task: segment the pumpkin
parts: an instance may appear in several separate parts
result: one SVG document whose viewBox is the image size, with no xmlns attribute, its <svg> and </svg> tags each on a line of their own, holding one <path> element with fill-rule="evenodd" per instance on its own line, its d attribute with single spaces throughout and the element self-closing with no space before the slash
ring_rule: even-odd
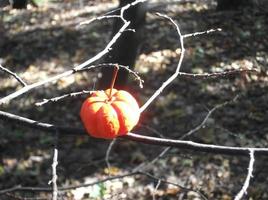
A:
<svg viewBox="0 0 268 200">
<path fill-rule="evenodd" d="M 138 122 L 140 115 L 138 103 L 132 95 L 126 91 L 122 90 L 108 89 L 104 91 L 94 91 L 91 96 L 86 99 L 82 105 L 80 113 L 81 118 L 85 128 L 88 134 L 94 137 L 100 138 L 111 139 L 116 138 L 114 137 L 125 135 L 133 129 L 133 128 Z"/>
</svg>

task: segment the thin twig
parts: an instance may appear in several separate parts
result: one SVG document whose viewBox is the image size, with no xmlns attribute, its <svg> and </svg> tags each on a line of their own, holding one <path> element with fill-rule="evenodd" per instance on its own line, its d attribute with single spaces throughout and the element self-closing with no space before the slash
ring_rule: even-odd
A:
<svg viewBox="0 0 268 200">
<path fill-rule="evenodd" d="M 193 37 L 205 34 L 207 34 L 218 31 L 222 31 L 222 29 L 220 28 L 216 28 L 218 29 L 212 29 L 200 32 L 196 32 L 188 34 L 183 35 L 184 38 Z"/>
<path fill-rule="evenodd" d="M 106 152 L 105 158 L 106 166 L 107 164 L 108 173 L 109 177 L 111 174 L 111 170 L 110 172 L 111 168 L 111 165 L 109 160 L 111 153 L 111 151 L 113 147 L 116 142 L 116 138 L 112 140 L 109 145 Z"/>
<path fill-rule="evenodd" d="M 181 52 L 178 64 L 177 63 L 177 67 L 173 75 L 168 78 L 154 93 L 146 102 L 140 109 L 141 114 L 153 101 L 154 101 L 167 86 L 178 76 L 181 66 L 184 56 L 185 49 L 184 46 L 183 35 L 182 35 L 179 27 L 174 20 L 166 15 L 165 15 L 158 13 L 156 14 L 159 16 L 168 19 L 175 27 L 177 32 L 179 36 L 181 48 Z"/>
<path fill-rule="evenodd" d="M 139 83 L 139 87 L 142 88 L 143 88 L 143 82 L 144 82 L 138 74 L 138 73 L 130 69 L 128 66 L 120 65 L 112 63 L 101 63 L 103 64 L 93 65 L 89 67 L 84 68 L 80 70 L 77 70 L 75 73 L 89 70 L 100 67 L 113 67 L 116 65 L 120 68 L 121 68 L 127 71 L 135 77 L 135 81 L 136 79 Z M 36 106 L 42 106 L 45 104 L 50 103 L 54 103 L 69 97 L 75 97 L 80 95 L 89 94 L 93 92 L 94 91 L 88 91 L 84 90 L 82 91 L 70 93 L 65 94 L 57 97 L 55 97 L 48 99 L 43 99 L 43 101 L 35 103 Z"/>
<path fill-rule="evenodd" d="M 139 125 L 138 123 L 138 126 L 146 129 L 149 131 L 150 131 L 159 137 L 164 138 L 164 135 L 160 133 L 161 132 L 157 130 L 152 127 L 145 125 L 140 123 Z"/>
<path fill-rule="evenodd" d="M 161 181 L 162 180 L 158 179 L 157 183 L 154 189 L 152 196 L 153 196 L 153 200 L 156 200 L 156 196 L 155 198 L 156 194 L 156 193 L 158 189 L 161 184 Z"/>
<path fill-rule="evenodd" d="M 143 163 L 134 168 L 134 171 L 138 171 L 142 169 L 144 169 L 142 170 L 148 169 L 149 166 L 151 166 L 161 158 L 171 149 L 173 148 L 169 146 L 170 147 L 163 148 L 165 149 L 161 151 L 160 154 L 159 154 L 156 156 L 151 160 L 145 163 Z"/>
<path fill-rule="evenodd" d="M 52 185 L 53 183 L 52 187 L 53 189 L 52 194 L 52 198 L 53 200 L 57 200 L 58 193 L 57 182 L 57 172 L 56 168 L 58 164 L 58 149 L 56 148 L 54 148 L 53 158 L 52 171 Z"/>
<path fill-rule="evenodd" d="M 114 18 L 121 18 L 122 20 L 122 16 L 121 14 L 119 15 L 108 15 L 110 14 L 123 9 L 124 7 L 128 7 L 125 9 L 127 9 L 131 6 L 133 6 L 139 3 L 141 3 L 146 1 L 148 0 L 138 0 L 140 1 L 136 1 L 126 5 L 122 7 L 117 8 L 104 14 L 103 16 L 95 17 L 89 20 L 84 21 L 79 23 L 78 26 L 86 25 L 92 23 L 92 22 L 97 20 L 97 21 L 105 19 Z M 124 9 L 123 12 L 125 11 Z"/>
<path fill-rule="evenodd" d="M 118 15 L 107 15 L 103 16 L 95 17 L 89 20 L 84 21 L 79 23 L 78 26 L 86 25 L 92 23 L 93 21 L 106 19 L 113 18 L 122 18 Z"/>
<path fill-rule="evenodd" d="M 185 134 L 180 137 L 179 139 L 181 139 L 181 140 L 186 138 L 187 137 L 188 137 L 202 128 L 207 122 L 207 121 L 212 114 L 217 110 L 236 101 L 238 99 L 239 95 L 236 95 L 232 100 L 228 101 L 225 102 L 217 105 L 210 110 L 209 110 L 207 114 L 201 123 L 193 129 L 192 129 Z"/>
<path fill-rule="evenodd" d="M 129 66 L 121 65 L 117 63 L 101 63 L 101 64 L 89 66 L 90 67 L 86 67 L 82 69 L 75 71 L 78 72 L 87 71 L 93 69 L 93 68 L 104 67 L 114 67 L 116 65 L 120 68 L 125 70 L 129 73 L 135 77 L 133 78 L 139 82 L 139 87 L 142 88 L 143 88 L 143 84 L 144 80 L 142 80 L 140 76 L 139 77 L 138 72 L 136 72 L 130 69 Z"/>
<path fill-rule="evenodd" d="M 52 184 L 52 200 L 57 200 L 58 195 L 57 178 L 57 173 L 58 157 L 58 146 L 57 148 L 58 142 L 58 131 L 56 128 L 56 133 L 55 137 L 56 137 L 54 146 L 53 155 L 53 162 L 51 166 L 52 168 L 52 178 L 49 182 L 48 184 Z"/>
<path fill-rule="evenodd" d="M 235 69 L 233 70 L 221 72 L 211 73 L 197 74 L 191 73 L 179 72 L 178 76 L 186 78 L 199 79 L 206 79 L 213 78 L 211 79 L 222 78 L 228 78 L 232 75 L 240 74 L 245 73 L 258 73 L 257 69 Z"/>
<path fill-rule="evenodd" d="M 182 149 L 186 149 L 195 151 L 212 153 L 217 154 L 245 155 L 248 155 L 248 150 L 249 148 L 254 150 L 256 154 L 261 155 L 268 155 L 268 148 L 239 147 L 226 146 L 207 144 L 200 143 L 189 141 L 180 140 L 172 139 L 168 139 L 146 136 L 143 134 L 128 133 L 128 134 L 124 136 L 120 136 L 119 138 L 127 139 L 147 144 L 155 145 L 160 146 L 169 146 L 178 148 Z M 9 113 L 8 112 L 0 111 L 0 119 L 4 120 L 7 122 L 16 122 L 16 124 L 20 124 L 28 127 L 41 130 L 50 132 L 53 130 L 57 129 L 60 134 L 79 135 L 77 134 L 87 135 L 86 130 L 79 128 L 68 127 L 62 126 L 57 126 L 53 124 L 39 122 L 31 119 Z"/>
<path fill-rule="evenodd" d="M 90 94 L 94 91 L 88 91 L 82 90 L 84 91 L 70 93 L 66 94 L 56 97 L 49 99 L 43 99 L 43 101 L 35 103 L 36 106 L 43 106 L 44 104 L 57 102 L 65 98 L 70 97 L 75 97 L 86 94 Z"/>
<path fill-rule="evenodd" d="M 247 190 L 249 186 L 249 183 L 252 176 L 253 178 L 254 161 L 255 163 L 254 153 L 254 149 L 249 149 L 250 160 L 249 163 L 248 171 L 247 176 L 243 185 L 243 186 L 237 195 L 236 195 L 234 200 L 240 200 L 242 198 L 244 194 L 247 194 Z"/>
<path fill-rule="evenodd" d="M 0 70 L 14 77 L 23 87 L 27 86 L 27 82 L 26 84 L 22 79 L 23 78 L 21 78 L 15 73 L 4 67 L 0 64 Z"/>
</svg>

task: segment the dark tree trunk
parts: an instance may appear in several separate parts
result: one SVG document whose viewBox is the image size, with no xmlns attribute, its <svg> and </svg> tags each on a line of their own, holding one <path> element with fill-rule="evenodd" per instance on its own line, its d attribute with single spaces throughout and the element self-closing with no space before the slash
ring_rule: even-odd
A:
<svg viewBox="0 0 268 200">
<path fill-rule="evenodd" d="M 237 10 L 241 8 L 247 7 L 248 6 L 252 6 L 254 2 L 252 1 L 254 0 L 217 0 L 217 10 Z"/>
<path fill-rule="evenodd" d="M 146 9 L 146 5 L 142 4 L 137 4 L 136 6 L 132 7 L 126 11 L 124 16 L 127 20 L 132 21 L 129 28 L 135 30 L 135 32 L 129 31 L 125 31 L 113 46 L 112 49 L 106 57 L 104 63 L 117 63 L 123 65 L 128 66 L 133 69 L 137 55 L 140 42 L 141 34 L 141 29 L 145 22 Z M 107 89 L 110 85 L 113 72 L 113 68 L 103 68 L 102 73 L 102 77 L 99 82 L 99 89 Z M 126 83 L 128 78 L 128 72 L 122 69 L 120 69 L 118 73 L 117 80 L 116 78 L 115 88 L 122 89 Z M 113 26 L 112 36 L 114 36 L 123 25 L 122 20 L 118 18 L 115 18 Z M 135 0 L 120 0 L 119 8 L 123 6 L 134 1 Z"/>
<path fill-rule="evenodd" d="M 25 9 L 27 6 L 27 0 L 10 0 L 12 7 L 12 8 L 19 9 Z"/>
<path fill-rule="evenodd" d="M 2 21 L 0 21 L 0 37 L 1 35 L 0 44 L 0 48 L 2 48 L 2 46 L 6 40 L 6 38 L 4 26 Z"/>
</svg>

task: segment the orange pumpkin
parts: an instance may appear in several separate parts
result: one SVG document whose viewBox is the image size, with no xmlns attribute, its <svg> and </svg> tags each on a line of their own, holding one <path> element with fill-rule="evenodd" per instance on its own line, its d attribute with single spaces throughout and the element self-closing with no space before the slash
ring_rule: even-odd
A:
<svg viewBox="0 0 268 200">
<path fill-rule="evenodd" d="M 96 91 L 88 98 L 84 102 L 81 108 L 80 116 L 85 127 L 89 135 L 99 138 L 111 139 L 122 135 L 126 135 L 138 122 L 140 115 L 139 108 L 138 104 L 132 95 L 124 90 L 120 90 L 112 89 L 112 92 L 110 94 L 110 89 L 103 91 Z"/>
</svg>

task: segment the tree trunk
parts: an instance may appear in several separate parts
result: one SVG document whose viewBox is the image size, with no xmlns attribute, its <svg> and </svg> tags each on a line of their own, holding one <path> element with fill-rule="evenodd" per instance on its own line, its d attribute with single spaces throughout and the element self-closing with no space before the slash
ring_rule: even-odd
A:
<svg viewBox="0 0 268 200">
<path fill-rule="evenodd" d="M 106 57 L 104 63 L 117 63 L 123 65 L 128 66 L 132 69 L 134 68 L 135 60 L 137 56 L 139 44 L 140 44 L 141 33 L 141 29 L 145 22 L 146 8 L 146 4 L 138 4 L 125 11 L 125 19 L 132 21 L 129 28 L 135 30 L 135 32 L 129 31 L 125 31 L 116 42 L 112 47 L 112 49 Z M 99 82 L 99 89 L 107 89 L 110 85 L 113 72 L 113 69 L 109 67 L 104 67 L 102 71 L 102 76 Z M 122 89 L 126 83 L 128 78 L 128 72 L 120 68 L 115 84 L 115 88 Z M 116 34 L 123 24 L 121 19 L 115 18 L 113 25 L 112 37 Z M 135 0 L 120 0 L 119 8 L 123 6 L 134 1 Z"/>
<path fill-rule="evenodd" d="M 27 6 L 27 0 L 10 0 L 10 2 L 12 6 L 12 8 L 19 9 L 25 9 Z"/>
<path fill-rule="evenodd" d="M 0 48 L 2 48 L 2 46 L 6 40 L 6 37 L 3 22 L 2 24 L 2 19 L 0 19 L 1 20 L 0 23 L 0 33 L 1 37 L 0 42 Z"/>
<path fill-rule="evenodd" d="M 217 0 L 217 10 L 237 10 L 241 8 L 247 7 L 248 6 L 252 6 L 254 4 L 254 0 Z"/>
</svg>

